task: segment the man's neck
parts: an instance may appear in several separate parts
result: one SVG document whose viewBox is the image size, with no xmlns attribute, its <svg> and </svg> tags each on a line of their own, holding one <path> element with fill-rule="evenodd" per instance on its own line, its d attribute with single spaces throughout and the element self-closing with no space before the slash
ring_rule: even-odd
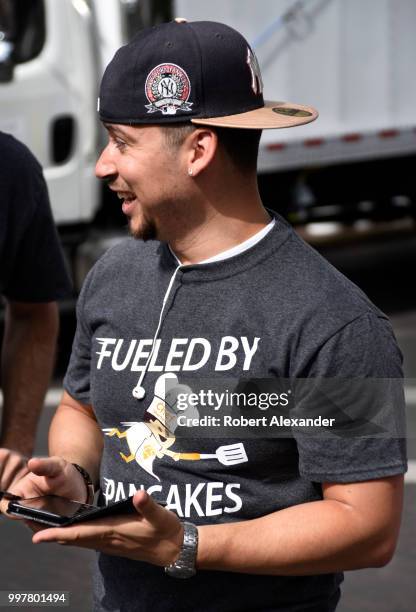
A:
<svg viewBox="0 0 416 612">
<path fill-rule="evenodd" d="M 210 210 L 202 223 L 190 231 L 188 235 L 177 240 L 169 240 L 169 246 L 183 265 L 195 264 L 210 258 L 247 240 L 265 227 L 270 221 L 270 216 L 263 206 L 260 200 L 249 207 L 242 204 L 238 211 L 229 207 L 227 211 L 222 212 L 217 209 Z"/>
</svg>

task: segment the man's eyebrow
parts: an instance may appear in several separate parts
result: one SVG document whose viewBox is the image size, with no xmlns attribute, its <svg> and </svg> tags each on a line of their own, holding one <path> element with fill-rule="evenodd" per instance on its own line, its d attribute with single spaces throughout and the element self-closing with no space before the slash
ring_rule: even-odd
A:
<svg viewBox="0 0 416 612">
<path fill-rule="evenodd" d="M 104 127 L 106 128 L 110 135 L 115 136 L 120 136 L 125 139 L 133 142 L 133 138 L 126 133 L 123 129 L 118 127 L 118 126 L 112 124 L 104 123 Z"/>
</svg>

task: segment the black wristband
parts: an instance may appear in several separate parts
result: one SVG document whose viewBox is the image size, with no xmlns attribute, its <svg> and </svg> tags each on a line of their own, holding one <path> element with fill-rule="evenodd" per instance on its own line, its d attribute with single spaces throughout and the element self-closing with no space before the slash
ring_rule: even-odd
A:
<svg viewBox="0 0 416 612">
<path fill-rule="evenodd" d="M 83 467 L 73 462 L 72 464 L 82 476 L 86 485 L 87 489 L 87 498 L 85 503 L 92 504 L 94 498 L 95 492 L 93 483 L 89 474 Z"/>
</svg>

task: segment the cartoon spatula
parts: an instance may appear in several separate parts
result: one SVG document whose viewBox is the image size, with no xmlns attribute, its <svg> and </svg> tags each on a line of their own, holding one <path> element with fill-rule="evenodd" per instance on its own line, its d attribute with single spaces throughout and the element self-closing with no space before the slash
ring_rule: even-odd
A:
<svg viewBox="0 0 416 612">
<path fill-rule="evenodd" d="M 241 443 L 235 443 L 237 444 L 223 446 L 219 447 L 214 454 L 192 453 L 180 453 L 180 459 L 185 460 L 217 459 L 221 464 L 229 466 L 249 461 L 243 444 Z"/>
</svg>

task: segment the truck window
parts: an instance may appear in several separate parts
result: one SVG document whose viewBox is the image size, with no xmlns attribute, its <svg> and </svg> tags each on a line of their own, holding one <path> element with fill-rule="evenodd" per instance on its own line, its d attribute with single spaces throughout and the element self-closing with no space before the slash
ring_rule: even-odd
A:
<svg viewBox="0 0 416 612">
<path fill-rule="evenodd" d="M 13 49 L 12 54 L 12 59 L 15 64 L 23 63 L 29 61 L 39 55 L 43 47 L 45 40 L 45 17 L 44 4 L 43 0 L 0 0 L 0 39 L 11 43 Z"/>
<path fill-rule="evenodd" d="M 140 29 L 160 23 L 172 20 L 172 2 L 169 0 L 121 0 L 124 14 L 124 36 L 125 40 L 130 40 Z"/>
</svg>

